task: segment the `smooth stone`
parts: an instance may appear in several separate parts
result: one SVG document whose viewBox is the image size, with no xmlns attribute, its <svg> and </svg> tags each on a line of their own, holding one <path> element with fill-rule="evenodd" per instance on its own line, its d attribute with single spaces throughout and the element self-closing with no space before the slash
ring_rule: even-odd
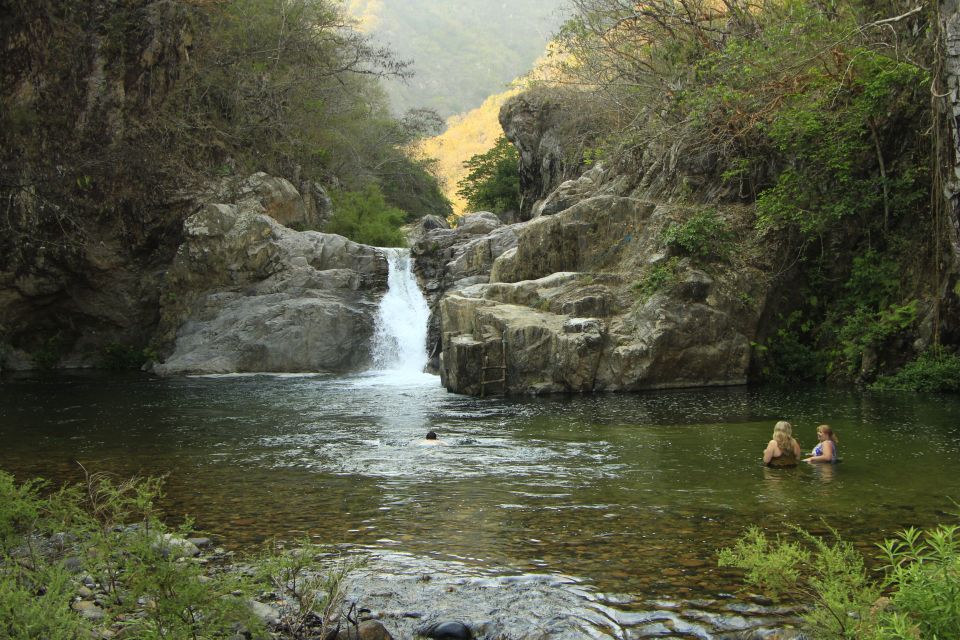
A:
<svg viewBox="0 0 960 640">
<path fill-rule="evenodd" d="M 167 533 L 162 535 L 162 539 L 157 543 L 163 553 L 171 555 L 175 558 L 188 557 L 195 557 L 200 555 L 200 549 L 194 544 L 188 540 Z"/>
<path fill-rule="evenodd" d="M 205 548 L 211 546 L 212 542 L 210 538 L 206 537 L 192 537 L 187 539 L 187 541 L 192 544 L 199 548 Z"/>
<path fill-rule="evenodd" d="M 74 556 L 70 556 L 65 559 L 63 563 L 64 567 L 68 572 L 73 573 L 77 573 L 82 570 L 82 561 L 78 558 Z"/>
<path fill-rule="evenodd" d="M 89 599 L 93 597 L 94 593 L 90 588 L 84 585 L 77 589 L 77 595 L 84 599 Z"/>
<path fill-rule="evenodd" d="M 71 603 L 71 608 L 87 620 L 94 621 L 101 621 L 105 616 L 104 611 L 94 603 L 86 600 L 82 600 Z"/>
<path fill-rule="evenodd" d="M 425 627 L 419 634 L 435 640 L 472 640 L 473 636 L 469 627 L 463 623 L 458 621 L 451 621 L 449 622 L 438 623 Z"/>
<path fill-rule="evenodd" d="M 251 599 L 249 602 L 252 612 L 263 622 L 268 625 L 277 625 L 280 621 L 280 613 L 276 608 L 270 605 Z"/>
</svg>

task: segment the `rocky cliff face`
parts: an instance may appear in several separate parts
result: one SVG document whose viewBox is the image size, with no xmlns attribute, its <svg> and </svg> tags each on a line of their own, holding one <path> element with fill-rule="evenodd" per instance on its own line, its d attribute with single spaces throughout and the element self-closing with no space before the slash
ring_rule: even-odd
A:
<svg viewBox="0 0 960 640">
<path fill-rule="evenodd" d="M 501 109 L 499 119 L 505 136 L 518 150 L 520 161 L 521 220 L 527 220 L 541 214 L 536 205 L 562 182 L 576 174 L 580 165 L 578 151 L 564 148 L 562 141 L 567 137 L 564 127 L 570 123 L 570 113 L 548 92 L 525 92 L 508 100 Z"/>
<path fill-rule="evenodd" d="M 441 370 L 444 386 L 453 391 L 477 395 L 562 392 L 625 391 L 655 388 L 741 384 L 748 380 L 750 349 L 771 287 L 770 267 L 757 252 L 704 262 L 673 252 L 662 243 L 662 232 L 670 223 L 685 219 L 690 213 L 681 206 L 650 202 L 631 196 L 629 184 L 599 167 L 576 181 L 565 183 L 544 201 L 567 205 L 558 213 L 497 230 L 447 252 L 466 256 L 466 246 L 482 247 L 514 232 L 516 245 L 501 252 L 491 263 L 489 281 L 484 282 L 480 260 L 474 277 L 444 294 L 437 307 L 442 345 Z M 731 206 L 720 211 L 728 226 L 745 233 L 752 221 L 746 211 Z"/>
<path fill-rule="evenodd" d="M 180 239 L 180 224 L 190 206 L 182 196 L 139 192 L 128 176 L 142 174 L 139 164 L 150 165 L 150 156 L 134 160 L 124 152 L 136 146 L 135 116 L 161 102 L 190 57 L 192 8 L 185 4 L 162 0 L 117 4 L 97 0 L 86 3 L 38 1 L 1 9 L 0 55 L 0 199 L 3 203 L 3 232 L 0 236 L 0 361 L 10 368 L 95 366 L 102 363 L 105 350 L 119 347 L 138 351 L 145 346 L 158 318 L 157 296 L 162 276 Z M 115 25 L 127 20 L 137 23 L 137 41 L 92 25 Z M 125 203 L 115 210 L 105 205 L 107 201 Z"/>
</svg>

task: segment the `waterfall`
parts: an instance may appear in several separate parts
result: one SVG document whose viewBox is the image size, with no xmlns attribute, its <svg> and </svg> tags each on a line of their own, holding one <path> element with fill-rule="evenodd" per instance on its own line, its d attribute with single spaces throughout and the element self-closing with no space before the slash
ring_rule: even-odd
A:
<svg viewBox="0 0 960 640">
<path fill-rule="evenodd" d="M 422 373 L 427 364 L 426 340 L 430 310 L 413 273 L 413 260 L 408 249 L 383 249 L 389 263 L 388 289 L 380 303 L 376 317 L 372 352 L 375 369 Z"/>
</svg>

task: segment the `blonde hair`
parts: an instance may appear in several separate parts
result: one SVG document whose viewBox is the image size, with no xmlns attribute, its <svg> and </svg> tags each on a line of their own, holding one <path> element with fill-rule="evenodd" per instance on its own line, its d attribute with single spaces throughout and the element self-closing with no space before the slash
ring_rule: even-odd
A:
<svg viewBox="0 0 960 640">
<path fill-rule="evenodd" d="M 776 443 L 782 452 L 793 451 L 794 441 L 792 434 L 792 425 L 788 422 L 784 421 L 780 421 L 775 424 L 772 438 Z"/>
<path fill-rule="evenodd" d="M 838 445 L 839 439 L 830 426 L 826 424 L 822 424 L 817 427 L 817 434 L 824 433 L 831 441 Z"/>
</svg>

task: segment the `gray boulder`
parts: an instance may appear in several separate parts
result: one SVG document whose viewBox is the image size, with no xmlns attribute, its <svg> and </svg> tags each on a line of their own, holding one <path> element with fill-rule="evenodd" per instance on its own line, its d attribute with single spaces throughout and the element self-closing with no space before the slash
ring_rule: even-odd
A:
<svg viewBox="0 0 960 640">
<path fill-rule="evenodd" d="M 258 206 L 242 202 L 238 204 L 208 204 L 184 223 L 185 238 L 165 279 L 161 296 L 162 312 L 159 334 L 162 344 L 167 345 L 167 357 L 152 368 L 159 375 L 267 371 L 281 372 L 348 371 L 367 365 L 375 310 L 385 288 L 388 268 L 381 251 L 331 234 L 292 231 L 259 212 Z"/>
<path fill-rule="evenodd" d="M 518 231 L 523 228 L 524 224 L 504 225 L 495 214 L 487 212 L 477 212 L 463 217 L 456 228 L 434 225 L 418 234 L 411 250 L 416 259 L 415 268 L 432 312 L 428 332 L 428 352 L 430 356 L 429 366 L 435 371 L 439 370 L 440 335 L 439 328 L 439 303 L 443 296 L 449 292 L 480 283 L 487 283 L 494 263 L 499 257 L 515 247 Z"/>
<path fill-rule="evenodd" d="M 519 175 L 521 202 L 520 221 L 532 218 L 535 204 L 546 196 L 565 180 L 574 176 L 579 172 L 580 164 L 579 158 L 573 157 L 563 148 L 563 144 L 570 136 L 569 128 L 572 118 L 568 107 L 564 107 L 564 101 L 546 90 L 525 91 L 509 100 L 503 105 L 499 114 L 499 121 L 506 137 L 517 149 L 519 156 Z"/>
</svg>

